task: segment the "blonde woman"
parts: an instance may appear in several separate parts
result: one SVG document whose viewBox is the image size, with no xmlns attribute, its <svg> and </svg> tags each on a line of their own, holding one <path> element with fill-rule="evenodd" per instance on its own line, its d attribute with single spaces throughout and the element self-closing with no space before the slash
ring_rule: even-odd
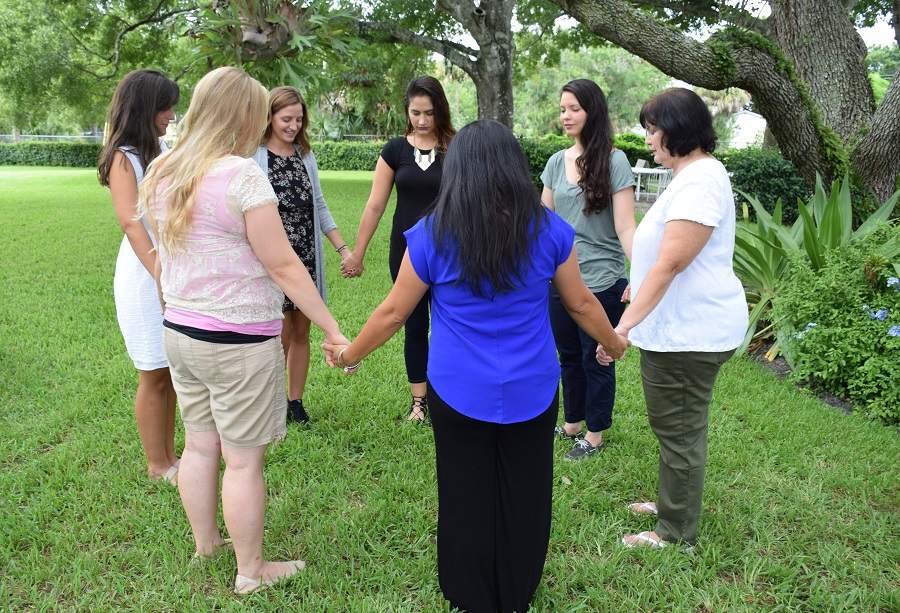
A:
<svg viewBox="0 0 900 613">
<path fill-rule="evenodd" d="M 165 346 L 186 432 L 186 442 L 179 473 L 179 491 L 194 536 L 197 558 L 210 557 L 226 544 L 216 524 L 219 456 L 226 462 L 221 493 L 224 520 L 237 557 L 236 593 L 250 593 L 296 573 L 304 567 L 304 561 L 270 562 L 262 558 L 265 493 L 263 462 L 266 445 L 285 436 L 284 359 L 280 340 L 283 292 L 331 339 L 345 340 L 301 261 L 290 246 L 277 210 L 278 200 L 265 175 L 251 159 L 267 123 L 268 93 L 258 82 L 237 68 L 223 67 L 209 73 L 198 83 L 179 131 L 178 144 L 152 164 L 141 189 L 142 205 L 160 239 L 156 270 L 164 303 Z"/>
<path fill-rule="evenodd" d="M 343 261 L 352 256 L 352 252 L 343 239 L 325 202 L 319 180 L 316 159 L 311 149 L 307 133 L 309 118 L 305 102 L 297 89 L 287 86 L 273 88 L 269 95 L 269 123 L 263 136 L 263 141 L 253 158 L 267 176 L 278 198 L 278 210 L 292 248 L 301 260 L 315 283 L 322 298 L 326 300 L 325 261 L 322 234 L 326 236 Z M 309 368 L 310 350 L 310 319 L 287 297 L 282 305 L 285 316 L 282 334 L 282 344 L 287 361 L 288 381 L 288 420 L 302 423 L 310 420 L 302 402 Z"/>
</svg>

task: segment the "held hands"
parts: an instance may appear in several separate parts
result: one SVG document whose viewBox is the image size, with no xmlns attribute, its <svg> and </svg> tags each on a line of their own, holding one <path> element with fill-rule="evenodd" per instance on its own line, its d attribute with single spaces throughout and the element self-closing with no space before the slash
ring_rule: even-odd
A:
<svg viewBox="0 0 900 613">
<path fill-rule="evenodd" d="M 361 365 L 361 361 L 354 364 L 348 364 L 344 359 L 343 354 L 351 342 L 342 336 L 338 339 L 326 339 L 322 344 L 322 348 L 325 353 L 326 363 L 331 367 L 337 367 L 342 368 L 346 374 L 351 375 L 355 373 Z"/>
<path fill-rule="evenodd" d="M 623 358 L 626 348 L 631 344 L 627 337 L 629 330 L 622 326 L 615 327 L 616 338 L 615 346 L 606 347 L 598 343 L 596 351 L 596 360 L 602 365 L 607 366 L 614 361 Z"/>
<path fill-rule="evenodd" d="M 342 277 L 351 278 L 362 276 L 364 269 L 362 259 L 354 254 L 350 249 L 347 249 L 342 251 L 341 270 Z"/>
</svg>

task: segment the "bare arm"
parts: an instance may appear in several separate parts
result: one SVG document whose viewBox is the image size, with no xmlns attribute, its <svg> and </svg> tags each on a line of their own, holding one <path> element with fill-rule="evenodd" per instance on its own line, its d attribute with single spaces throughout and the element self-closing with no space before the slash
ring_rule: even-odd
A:
<svg viewBox="0 0 900 613">
<path fill-rule="evenodd" d="M 374 174 L 371 191 L 361 218 L 353 254 L 342 263 L 342 268 L 346 274 L 353 270 L 361 271 L 364 258 L 369 244 L 375 232 L 384 213 L 393 186 L 394 170 L 379 156 Z"/>
<path fill-rule="evenodd" d="M 548 186 L 544 186 L 541 194 L 541 198 L 542 204 L 550 210 L 554 210 L 553 194 L 552 190 Z"/>
<path fill-rule="evenodd" d="M 117 151 L 114 155 L 109 174 L 109 186 L 113 206 L 117 219 L 135 254 L 148 272 L 153 276 L 155 256 L 153 252 L 154 247 L 150 237 L 141 221 L 136 218 L 137 212 L 138 189 L 135 173 L 131 164 L 123 153 Z"/>
<path fill-rule="evenodd" d="M 553 282 L 560 295 L 563 305 L 578 325 L 582 329 L 604 347 L 609 355 L 617 359 L 623 355 L 628 342 L 614 331 L 602 306 L 590 290 L 584 285 L 578 265 L 575 249 L 573 248 L 567 260 L 557 268 Z"/>
<path fill-rule="evenodd" d="M 406 252 L 402 260 L 397 279 L 387 297 L 373 312 L 354 341 L 345 348 L 338 364 L 336 360 L 338 352 L 343 348 L 338 345 L 325 343 L 325 350 L 333 356 L 337 366 L 357 363 L 386 342 L 398 331 L 429 288 L 417 275 Z"/>
<path fill-rule="evenodd" d="M 632 252 L 633 238 L 636 227 L 635 218 L 635 209 L 634 192 L 633 188 L 628 187 L 613 194 L 612 201 L 615 231 L 625 254 L 626 258 L 630 261 L 632 258 Z"/>
<path fill-rule="evenodd" d="M 339 341 L 342 337 L 338 325 L 322 300 L 308 272 L 290 245 L 277 209 L 277 203 L 272 203 L 255 207 L 244 213 L 248 239 L 254 253 L 263 265 L 270 277 L 274 280 L 290 299 L 309 319 L 323 330 L 329 340 Z"/>
<path fill-rule="evenodd" d="M 713 231 L 712 227 L 685 220 L 674 220 L 666 223 L 662 241 L 657 259 L 649 271 L 641 285 L 638 293 L 621 318 L 617 330 L 625 334 L 642 321 L 657 305 L 662 299 L 675 276 L 686 269 L 707 243 Z"/>
</svg>

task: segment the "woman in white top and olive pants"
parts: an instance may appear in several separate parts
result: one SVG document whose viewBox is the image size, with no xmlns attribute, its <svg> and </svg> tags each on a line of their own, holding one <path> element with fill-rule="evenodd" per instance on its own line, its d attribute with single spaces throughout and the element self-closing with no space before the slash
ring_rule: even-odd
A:
<svg viewBox="0 0 900 613">
<path fill-rule="evenodd" d="M 743 290 L 732 269 L 735 229 L 735 208 L 728 174 L 720 162 L 711 156 L 716 140 L 709 111 L 701 99 L 689 89 L 669 88 L 649 100 L 641 110 L 640 121 L 647 131 L 647 142 L 657 162 L 673 169 L 673 181 L 641 221 L 634 235 L 631 280 L 634 298 L 616 328 L 641 350 L 641 371 L 649 422 L 660 444 L 658 501 L 634 503 L 629 507 L 633 512 L 658 515 L 655 530 L 624 536 L 624 545 L 660 547 L 675 542 L 693 545 L 697 538 L 707 450 L 708 411 L 717 372 L 742 341 L 749 316 Z"/>
</svg>

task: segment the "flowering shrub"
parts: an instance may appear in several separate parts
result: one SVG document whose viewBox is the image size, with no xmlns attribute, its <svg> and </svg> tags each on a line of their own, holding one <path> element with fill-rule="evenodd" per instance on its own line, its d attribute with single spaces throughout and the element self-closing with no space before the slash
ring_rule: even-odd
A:
<svg viewBox="0 0 900 613">
<path fill-rule="evenodd" d="M 822 266 L 816 271 L 808 260 L 797 256 L 792 260 L 789 274 L 773 304 L 773 318 L 780 323 L 782 349 L 794 368 L 791 376 L 813 387 L 848 399 L 869 415 L 890 424 L 900 423 L 900 280 L 896 275 L 895 263 L 876 254 L 884 251 L 884 246 L 898 240 L 900 229 L 895 225 L 885 225 L 860 241 L 826 252 Z"/>
</svg>

